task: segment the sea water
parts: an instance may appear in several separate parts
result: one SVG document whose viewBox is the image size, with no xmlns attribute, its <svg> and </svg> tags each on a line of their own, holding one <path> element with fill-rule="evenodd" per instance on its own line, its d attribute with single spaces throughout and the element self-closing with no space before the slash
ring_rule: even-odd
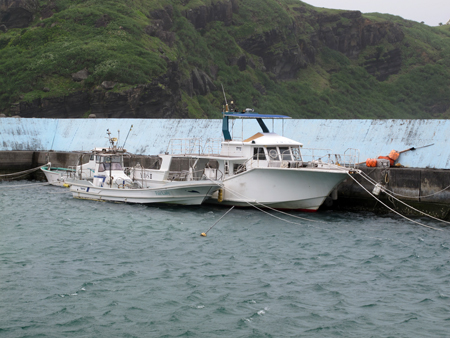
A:
<svg viewBox="0 0 450 338">
<path fill-rule="evenodd" d="M 66 189 L 22 181 L 0 183 L 0 337 L 364 337 L 448 337 L 450 333 L 450 226 L 423 218 L 414 220 L 439 230 L 427 228 L 397 216 L 378 216 L 374 214 L 320 211 L 314 214 L 290 212 L 296 217 L 274 212 L 266 213 L 256 209 L 234 209 L 211 228 L 229 208 L 213 206 L 184 207 L 124 204 L 73 199 Z M 199 236 L 208 230 L 207 237 Z"/>
</svg>

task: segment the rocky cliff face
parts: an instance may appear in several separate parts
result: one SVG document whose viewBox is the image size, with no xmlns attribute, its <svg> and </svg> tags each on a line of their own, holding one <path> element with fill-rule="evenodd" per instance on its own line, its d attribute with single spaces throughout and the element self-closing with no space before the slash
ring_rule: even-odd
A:
<svg viewBox="0 0 450 338">
<path fill-rule="evenodd" d="M 180 76 L 177 63 L 169 63 L 169 71 L 163 76 L 154 80 L 150 84 L 140 85 L 122 92 L 115 92 L 100 86 L 91 91 L 81 91 L 60 97 L 37 99 L 31 102 L 20 102 L 12 106 L 11 112 L 22 117 L 70 118 L 85 117 L 89 114 L 93 114 L 98 118 L 171 118 L 175 117 L 182 118 L 187 117 L 186 109 L 176 106 L 181 103 Z"/>
<path fill-rule="evenodd" d="M 299 70 L 314 64 L 321 50 L 324 46 L 339 52 L 351 59 L 357 59 L 362 51 L 369 46 L 376 46 L 384 41 L 393 44 L 403 41 L 404 35 L 400 25 L 388 22 L 372 22 L 366 19 L 357 11 L 343 12 L 336 14 L 324 14 L 299 6 L 292 9 L 294 19 L 283 26 L 238 38 L 236 42 L 243 52 L 239 55 L 228 55 L 229 65 L 237 65 L 240 71 L 245 71 L 247 67 L 258 68 L 278 81 L 283 81 L 295 79 Z M 180 63 L 165 59 L 168 71 L 165 75 L 145 84 L 120 92 L 111 90 L 114 86 L 99 86 L 95 89 L 76 92 L 63 97 L 37 99 L 32 102 L 16 102 L 8 113 L 28 117 L 82 117 L 90 113 L 100 117 L 150 117 L 154 118 L 187 117 L 187 111 L 182 102 L 182 91 L 190 96 L 205 95 L 217 90 L 214 79 L 219 69 L 212 67 L 206 70 L 192 64 L 189 70 L 180 68 Z M 52 2 L 41 8 L 37 0 L 0 0 L 0 24 L 3 31 L 14 28 L 23 28 L 29 26 L 36 16 L 45 18 L 53 15 L 59 9 Z M 210 22 L 221 21 L 226 26 L 234 25 L 233 17 L 240 14 L 241 0 L 224 0 L 208 5 L 204 5 L 181 11 L 179 14 L 186 19 L 199 31 L 207 29 Z M 149 14 L 149 24 L 144 28 L 144 33 L 158 38 L 170 47 L 174 47 L 177 36 L 174 26 L 177 11 L 170 4 Z M 381 82 L 399 71 L 402 63 L 401 49 L 393 48 L 379 55 L 373 55 L 361 64 Z M 109 24 L 110 17 L 106 14 L 96 21 L 96 27 L 103 27 Z M 260 93 L 266 92 L 260 84 L 254 84 Z M 306 23 L 315 29 L 306 31 L 304 27 Z M 190 0 L 184 0 L 185 5 Z"/>
<path fill-rule="evenodd" d="M 0 0 L 0 23 L 4 28 L 2 29 L 24 28 L 29 26 L 33 19 L 34 13 L 36 13 L 39 7 L 38 0 Z"/>
</svg>

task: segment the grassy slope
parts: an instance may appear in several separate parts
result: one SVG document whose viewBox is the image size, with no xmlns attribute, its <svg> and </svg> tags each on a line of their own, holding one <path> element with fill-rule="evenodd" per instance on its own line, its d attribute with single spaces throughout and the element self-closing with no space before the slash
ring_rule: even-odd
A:
<svg viewBox="0 0 450 338">
<path fill-rule="evenodd" d="M 372 14 L 364 16 L 371 21 L 393 21 L 402 25 L 405 36 L 404 42 L 393 45 L 385 41 L 378 46 L 368 47 L 357 60 L 350 60 L 342 54 L 325 47 L 320 49 L 316 63 L 300 71 L 294 80 L 281 82 L 275 80 L 269 73 L 249 67 L 242 72 L 229 64 L 229 57 L 247 53 L 238 46 L 237 40 L 277 28 L 284 32 L 293 18 L 291 8 L 298 5 L 299 1 L 250 0 L 240 1 L 239 15 L 233 15 L 233 25 L 227 27 L 221 22 L 211 22 L 205 29 L 197 30 L 180 14 L 182 10 L 213 3 L 218 0 L 192 0 L 186 4 L 180 0 L 129 0 L 125 2 L 92 0 L 57 0 L 58 12 L 48 19 L 41 20 L 37 17 L 34 23 L 27 29 L 12 29 L 0 35 L 0 109 L 8 108 L 13 103 L 20 100 L 30 101 L 38 97 L 59 96 L 81 90 L 92 90 L 103 81 L 109 80 L 121 83 L 113 90 L 121 90 L 147 82 L 165 73 L 166 63 L 161 54 L 172 60 L 177 60 L 185 77 L 189 76 L 191 68 L 196 67 L 210 74 L 211 66 L 219 66 L 215 83 L 218 88 L 225 87 L 229 100 L 234 99 L 241 107 L 256 107 L 261 113 L 278 112 L 301 118 L 450 118 L 450 111 L 432 114 L 433 106 L 450 102 L 450 26 L 430 27 L 388 15 Z M 366 56 L 379 51 L 390 50 L 396 47 L 401 48 L 404 59 L 401 72 L 383 82 L 378 81 L 360 66 Z M 158 39 L 144 33 L 144 28 L 151 23 L 149 12 L 163 8 L 167 3 L 174 6 L 174 24 L 172 28 L 178 38 L 171 49 Z M 223 102 L 223 95 L 220 89 L 205 96 L 190 97 L 184 93 L 183 98 L 191 117 L 216 117 Z M 84 68 L 89 69 L 89 78 L 82 83 L 72 82 L 71 74 Z M 111 20 L 106 27 L 95 28 L 95 22 L 107 13 Z M 306 39 L 316 27 L 304 22 L 301 37 Z M 264 95 L 254 88 L 257 82 L 267 89 Z M 295 42 L 292 36 L 286 32 L 285 46 Z M 339 11 L 318 9 L 305 5 L 309 9 L 334 13 Z M 50 92 L 43 92 L 44 87 L 50 88 Z"/>
</svg>

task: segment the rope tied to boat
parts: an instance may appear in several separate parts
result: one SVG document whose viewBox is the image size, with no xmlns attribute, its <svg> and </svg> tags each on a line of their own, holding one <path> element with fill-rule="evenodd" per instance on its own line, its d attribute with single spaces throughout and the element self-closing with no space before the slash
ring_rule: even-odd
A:
<svg viewBox="0 0 450 338">
<path fill-rule="evenodd" d="M 30 173 L 34 172 L 42 168 L 43 167 L 47 166 L 51 163 L 49 162 L 45 164 L 35 168 L 31 169 L 30 169 L 23 171 L 18 172 L 9 174 L 0 174 L 0 177 L 4 177 L 19 176 L 17 175 L 23 176 Z"/>
<path fill-rule="evenodd" d="M 429 226 L 419 222 L 413 220 L 405 216 L 398 212 L 394 209 L 390 207 L 379 199 L 367 189 L 351 175 L 349 174 L 350 177 L 364 190 L 376 200 L 391 211 L 400 216 L 412 222 L 422 226 L 425 227 L 435 230 L 442 231 L 442 229 L 437 228 Z M 444 221 L 427 214 L 423 212 L 412 207 L 400 200 L 396 199 L 398 201 L 402 203 L 406 206 L 411 208 L 423 214 L 424 215 L 434 219 L 445 223 L 450 223 L 445 221 Z"/>
<path fill-rule="evenodd" d="M 271 217 L 283 222 L 296 225 L 304 225 L 304 223 L 297 222 L 288 220 L 277 216 L 263 209 L 268 209 L 272 211 L 276 212 L 295 218 L 306 221 L 320 223 L 324 224 L 328 224 L 328 222 L 321 221 L 302 217 L 287 213 L 283 211 L 270 207 L 259 202 L 250 200 L 249 198 L 227 187 L 227 191 L 238 197 L 245 198 L 246 202 L 249 206 L 254 208 Z M 310 223 L 306 226 L 320 230 L 324 231 L 341 233 L 343 234 L 348 232 L 345 231 L 341 231 L 334 228 L 325 228 L 317 226 L 312 223 Z M 363 237 L 379 240 L 392 240 L 389 238 L 384 238 L 376 236 L 367 236 L 367 235 Z M 361 170 L 357 169 L 353 171 L 357 173 Z M 406 245 L 406 243 L 399 241 L 395 242 L 401 243 Z M 218 184 L 219 186 L 224 187 L 224 184 Z M 260 205 L 261 207 L 256 206 L 256 204 Z"/>
<path fill-rule="evenodd" d="M 206 232 L 201 233 L 201 235 L 202 237 L 206 237 L 208 232 L 223 218 L 236 206 L 232 206 L 229 210 L 218 219 Z"/>
</svg>

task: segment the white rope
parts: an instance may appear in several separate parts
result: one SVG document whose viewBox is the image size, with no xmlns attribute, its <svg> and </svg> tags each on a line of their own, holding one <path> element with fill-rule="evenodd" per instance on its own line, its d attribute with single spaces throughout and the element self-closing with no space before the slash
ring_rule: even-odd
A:
<svg viewBox="0 0 450 338">
<path fill-rule="evenodd" d="M 406 206 L 411 209 L 423 215 L 443 223 L 450 224 L 450 222 L 443 220 L 428 214 L 424 212 L 409 205 L 403 201 L 397 198 L 388 190 L 383 187 L 382 190 L 384 192 L 390 197 Z M 361 177 L 365 178 L 366 180 L 368 179 L 363 176 Z M 373 184 L 373 182 L 368 181 Z M 404 196 L 407 197 L 409 196 Z"/>
<path fill-rule="evenodd" d="M 327 223 L 320 221 L 306 218 L 290 214 L 276 209 L 263 204 L 257 201 L 253 201 L 246 196 L 239 193 L 229 188 L 226 188 L 226 190 L 230 192 L 234 195 L 238 197 L 243 198 L 245 203 L 249 204 L 251 206 L 256 208 L 260 210 L 259 208 L 255 206 L 256 204 L 271 210 L 291 217 L 296 218 L 303 220 L 314 222 L 323 223 Z M 225 189 L 225 188 L 224 184 L 222 184 L 216 183 L 224 189 Z M 273 214 L 267 213 L 273 217 L 277 218 L 278 217 L 271 215 Z M 266 213 L 268 212 L 264 211 L 262 211 Z M 282 220 L 284 219 L 279 218 Z M 299 223 L 294 223 L 297 224 Z"/>
<path fill-rule="evenodd" d="M 445 188 L 439 191 L 432 194 L 421 196 L 422 195 L 414 196 L 408 196 L 400 194 L 386 188 L 382 188 L 386 191 L 388 191 L 392 194 L 396 196 L 408 198 L 416 198 L 419 200 L 422 198 L 427 198 L 438 194 L 450 188 L 450 185 Z M 378 183 L 363 171 L 361 171 L 361 175 L 367 179 L 367 180 L 372 182 L 374 185 Z"/>
<path fill-rule="evenodd" d="M 362 188 L 368 193 L 375 199 L 380 203 L 393 212 L 398 215 L 412 222 L 422 226 L 425 227 L 436 230 L 441 231 L 443 230 L 441 229 L 435 228 L 421 223 L 413 220 L 401 214 L 395 210 L 384 203 L 380 200 L 374 195 L 369 191 L 359 182 L 352 176 L 349 174 L 350 177 Z"/>
<path fill-rule="evenodd" d="M 265 208 L 269 209 L 273 211 L 281 213 L 285 215 L 307 221 L 316 222 L 326 224 L 328 224 L 328 222 L 319 221 L 301 217 L 290 214 L 270 207 L 256 201 L 255 201 L 253 205 L 247 197 L 248 201 L 245 201 L 248 205 L 268 215 L 269 216 L 284 222 L 292 224 L 304 226 L 305 224 L 300 223 L 287 220 L 272 214 L 263 209 L 256 206 L 255 204 L 258 204 Z M 324 228 L 311 224 L 307 224 L 308 227 L 312 227 L 316 229 L 326 231 L 344 234 L 348 233 L 347 232 L 334 229 Z M 401 244 L 408 245 L 408 244 L 401 241 L 395 240 L 388 238 L 375 237 L 371 236 L 363 235 L 363 237 L 378 240 L 385 240 L 394 241 Z M 228 191 L 237 196 L 242 198 L 242 197 L 246 198 L 245 196 L 236 192 L 231 189 L 227 188 L 227 192 Z M 217 184 L 220 186 L 225 189 L 223 184 Z"/>
<path fill-rule="evenodd" d="M 276 216 L 256 206 L 256 204 L 260 205 L 265 208 L 284 214 L 288 216 L 304 220 L 314 222 L 325 223 L 327 222 L 318 221 L 297 216 L 290 214 L 284 212 L 270 207 L 263 204 L 259 202 L 255 201 L 250 202 L 251 200 L 245 196 L 229 188 L 226 188 L 227 191 L 238 197 L 246 199 L 245 203 L 266 214 L 272 217 L 285 222 L 298 225 L 304 225 L 299 223 L 286 220 L 282 218 Z M 396 214 L 412 222 L 425 227 L 435 230 L 442 231 L 442 229 L 435 228 L 421 223 L 413 220 L 401 214 L 395 210 L 391 208 L 380 200 L 370 192 L 363 186 L 350 174 L 350 170 L 342 168 L 350 177 L 368 193 L 384 206 Z M 314 226 L 312 225 L 308 225 L 315 228 L 323 230 L 331 231 L 330 229 L 326 229 Z M 365 237 L 369 238 L 383 240 L 383 238 L 367 236 Z M 362 171 L 358 169 L 351 171 L 361 174 Z M 215 183 L 220 186 L 225 189 L 225 188 L 224 184 Z M 344 233 L 344 232 L 332 230 L 340 233 Z M 433 218 L 432 216 L 429 217 Z"/>
<path fill-rule="evenodd" d="M 43 165 L 36 168 L 30 169 L 23 171 L 15 173 L 9 174 L 4 174 L 0 175 L 0 177 L 5 177 L 18 175 L 25 174 L 39 170 L 41 168 L 50 164 L 50 162 L 47 162 L 49 163 Z"/>
</svg>

